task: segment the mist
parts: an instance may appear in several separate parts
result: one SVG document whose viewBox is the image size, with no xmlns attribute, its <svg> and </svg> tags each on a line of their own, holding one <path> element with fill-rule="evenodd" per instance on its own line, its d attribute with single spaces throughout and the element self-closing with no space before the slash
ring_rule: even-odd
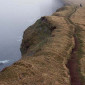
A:
<svg viewBox="0 0 85 85">
<path fill-rule="evenodd" d="M 62 0 L 66 2 L 66 3 L 77 4 L 77 5 L 81 4 L 85 5 L 85 0 Z"/>
<path fill-rule="evenodd" d="M 0 61 L 9 60 L 9 63 L 5 65 L 0 65 L 0 69 L 1 69 L 6 66 L 9 65 L 18 60 L 21 58 L 20 47 L 21 42 L 23 33 L 26 28 L 31 25 L 38 19 L 42 16 L 46 16 L 50 15 L 63 5 L 62 1 L 60 0 L 0 0 Z"/>
</svg>

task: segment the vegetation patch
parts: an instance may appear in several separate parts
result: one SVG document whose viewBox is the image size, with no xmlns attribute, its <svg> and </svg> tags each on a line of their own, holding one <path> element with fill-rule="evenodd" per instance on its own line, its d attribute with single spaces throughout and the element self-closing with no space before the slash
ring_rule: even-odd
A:
<svg viewBox="0 0 85 85">
<path fill-rule="evenodd" d="M 51 25 L 47 20 L 45 17 L 40 18 L 42 19 L 37 20 L 35 24 L 31 26 L 27 29 L 26 30 L 24 33 L 24 34 L 21 47 L 21 51 L 22 55 L 25 54 L 29 49 L 29 52 L 34 53 L 40 50 L 45 43 L 47 42 L 48 38 L 49 37 L 50 37 L 53 30 L 57 28 L 56 27 Z"/>
<path fill-rule="evenodd" d="M 61 7 L 63 8 L 59 8 L 56 12 L 58 12 L 63 11 L 69 9 L 66 7 Z"/>
</svg>

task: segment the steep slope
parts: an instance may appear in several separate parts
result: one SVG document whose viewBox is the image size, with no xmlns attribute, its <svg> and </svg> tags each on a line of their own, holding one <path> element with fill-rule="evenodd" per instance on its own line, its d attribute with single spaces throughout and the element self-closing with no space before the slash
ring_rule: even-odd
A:
<svg viewBox="0 0 85 85">
<path fill-rule="evenodd" d="M 85 8 L 76 8 L 76 6 L 66 6 L 62 8 L 61 8 L 55 12 L 52 16 L 47 16 L 43 17 L 37 21 L 34 25 L 30 26 L 29 28 L 25 30 L 21 47 L 21 51 L 23 56 L 22 59 L 11 66 L 4 69 L 0 74 L 0 85 L 71 85 L 72 83 L 72 77 L 71 70 L 69 67 L 70 63 L 69 62 L 72 56 L 72 49 L 74 49 L 76 45 L 75 40 L 75 36 L 73 35 L 77 35 L 78 38 L 77 39 L 79 43 L 79 48 L 76 48 L 80 51 L 78 51 L 81 58 L 78 58 L 79 63 L 76 62 L 78 66 L 77 66 L 80 70 L 80 72 L 78 72 L 79 78 L 80 79 L 82 78 L 83 80 L 81 81 L 84 81 L 85 71 L 84 65 L 85 66 L 84 60 L 85 62 L 84 56 L 84 52 L 82 53 L 82 50 L 84 51 L 85 50 L 84 43 L 84 39 L 85 39 L 83 35 L 84 35 L 84 27 L 85 29 L 84 22 L 84 10 Z M 77 27 L 81 28 L 81 31 L 78 29 L 77 28 Z M 75 34 L 75 27 L 77 31 Z M 80 16 L 79 20 L 76 19 Z M 82 45 L 80 41 L 80 39 L 82 41 Z M 80 37 L 81 34 L 82 37 Z M 80 15 L 78 14 L 81 13 Z M 81 47 L 82 49 L 81 51 Z M 81 85 L 80 83 L 79 85 Z M 82 21 L 79 21 L 80 20 Z"/>
</svg>

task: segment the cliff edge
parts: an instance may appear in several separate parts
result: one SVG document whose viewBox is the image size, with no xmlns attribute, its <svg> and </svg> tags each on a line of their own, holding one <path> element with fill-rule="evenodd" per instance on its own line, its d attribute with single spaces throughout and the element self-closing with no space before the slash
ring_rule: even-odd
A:
<svg viewBox="0 0 85 85">
<path fill-rule="evenodd" d="M 72 85 L 85 85 L 85 57 L 84 53 L 85 49 L 85 41 L 84 43 L 85 38 L 84 33 L 85 35 L 85 7 L 82 7 L 70 5 L 71 6 L 65 6 L 59 9 L 51 16 L 45 16 L 36 21 L 35 24 L 34 24 L 26 29 L 24 33 L 22 43 L 21 45 L 22 59 L 15 63 L 11 66 L 6 68 L 2 71 L 0 73 L 0 85 Z M 75 74 L 76 72 L 77 76 L 73 74 Z"/>
</svg>

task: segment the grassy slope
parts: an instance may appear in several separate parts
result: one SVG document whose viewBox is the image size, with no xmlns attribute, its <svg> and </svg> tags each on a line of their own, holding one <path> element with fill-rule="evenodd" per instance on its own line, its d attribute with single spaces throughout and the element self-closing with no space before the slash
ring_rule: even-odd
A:
<svg viewBox="0 0 85 85">
<path fill-rule="evenodd" d="M 29 27 L 25 30 L 22 42 L 21 49 L 22 55 L 24 55 L 25 54 L 26 56 L 26 52 L 28 56 L 28 54 L 31 55 L 35 53 L 41 49 L 41 48 L 44 44 L 45 43 L 47 42 L 47 38 L 50 37 L 51 33 L 54 28 L 47 20 L 45 17 L 40 18 L 42 19 L 37 20 L 35 24 Z"/>
<path fill-rule="evenodd" d="M 22 47 L 25 49 L 26 55 L 24 55 L 24 58 L 17 62 L 13 65 L 3 70 L 0 74 L 0 85 L 2 84 L 7 85 L 70 85 L 70 78 L 68 69 L 66 68 L 66 64 L 67 62 L 73 47 L 74 47 L 74 37 L 73 39 L 74 26 L 70 25 L 65 19 L 65 15 L 66 16 L 73 10 L 73 6 L 67 6 L 62 10 L 57 11 L 59 12 L 55 12 L 52 16 L 48 16 L 43 20 L 42 18 L 41 20 L 36 22 L 31 28 L 26 30 L 24 34 L 24 37 L 27 43 L 25 47 Z M 31 52 L 35 53 L 34 55 L 30 55 L 29 53 Z M 42 42 L 45 40 L 46 40 L 46 42 Z M 44 30 L 47 29 L 47 32 Z M 50 29 L 52 28 L 55 30 Z M 42 30 L 39 29 L 42 28 Z M 55 28 L 56 26 L 56 29 L 53 28 Z M 35 32 L 36 29 L 36 34 Z M 84 65 L 85 65 L 85 64 L 81 64 Z M 44 28 L 43 26 L 44 24 Z M 35 33 L 35 37 L 34 35 Z M 24 40 L 23 41 L 24 43 Z M 41 44 L 42 43 L 44 44 Z M 42 45 L 39 45 L 40 44 Z"/>
<path fill-rule="evenodd" d="M 78 33 L 79 40 L 81 47 L 79 51 L 81 53 L 79 57 L 80 58 L 79 62 L 80 66 L 80 70 L 82 76 L 84 76 L 80 78 L 82 78 L 82 82 L 84 82 L 84 85 L 85 85 L 85 7 L 81 8 L 80 7 L 74 15 L 73 15 L 71 19 L 75 24 L 75 25 L 79 26 L 77 28 L 81 29 L 79 31 L 79 35 Z"/>
</svg>

